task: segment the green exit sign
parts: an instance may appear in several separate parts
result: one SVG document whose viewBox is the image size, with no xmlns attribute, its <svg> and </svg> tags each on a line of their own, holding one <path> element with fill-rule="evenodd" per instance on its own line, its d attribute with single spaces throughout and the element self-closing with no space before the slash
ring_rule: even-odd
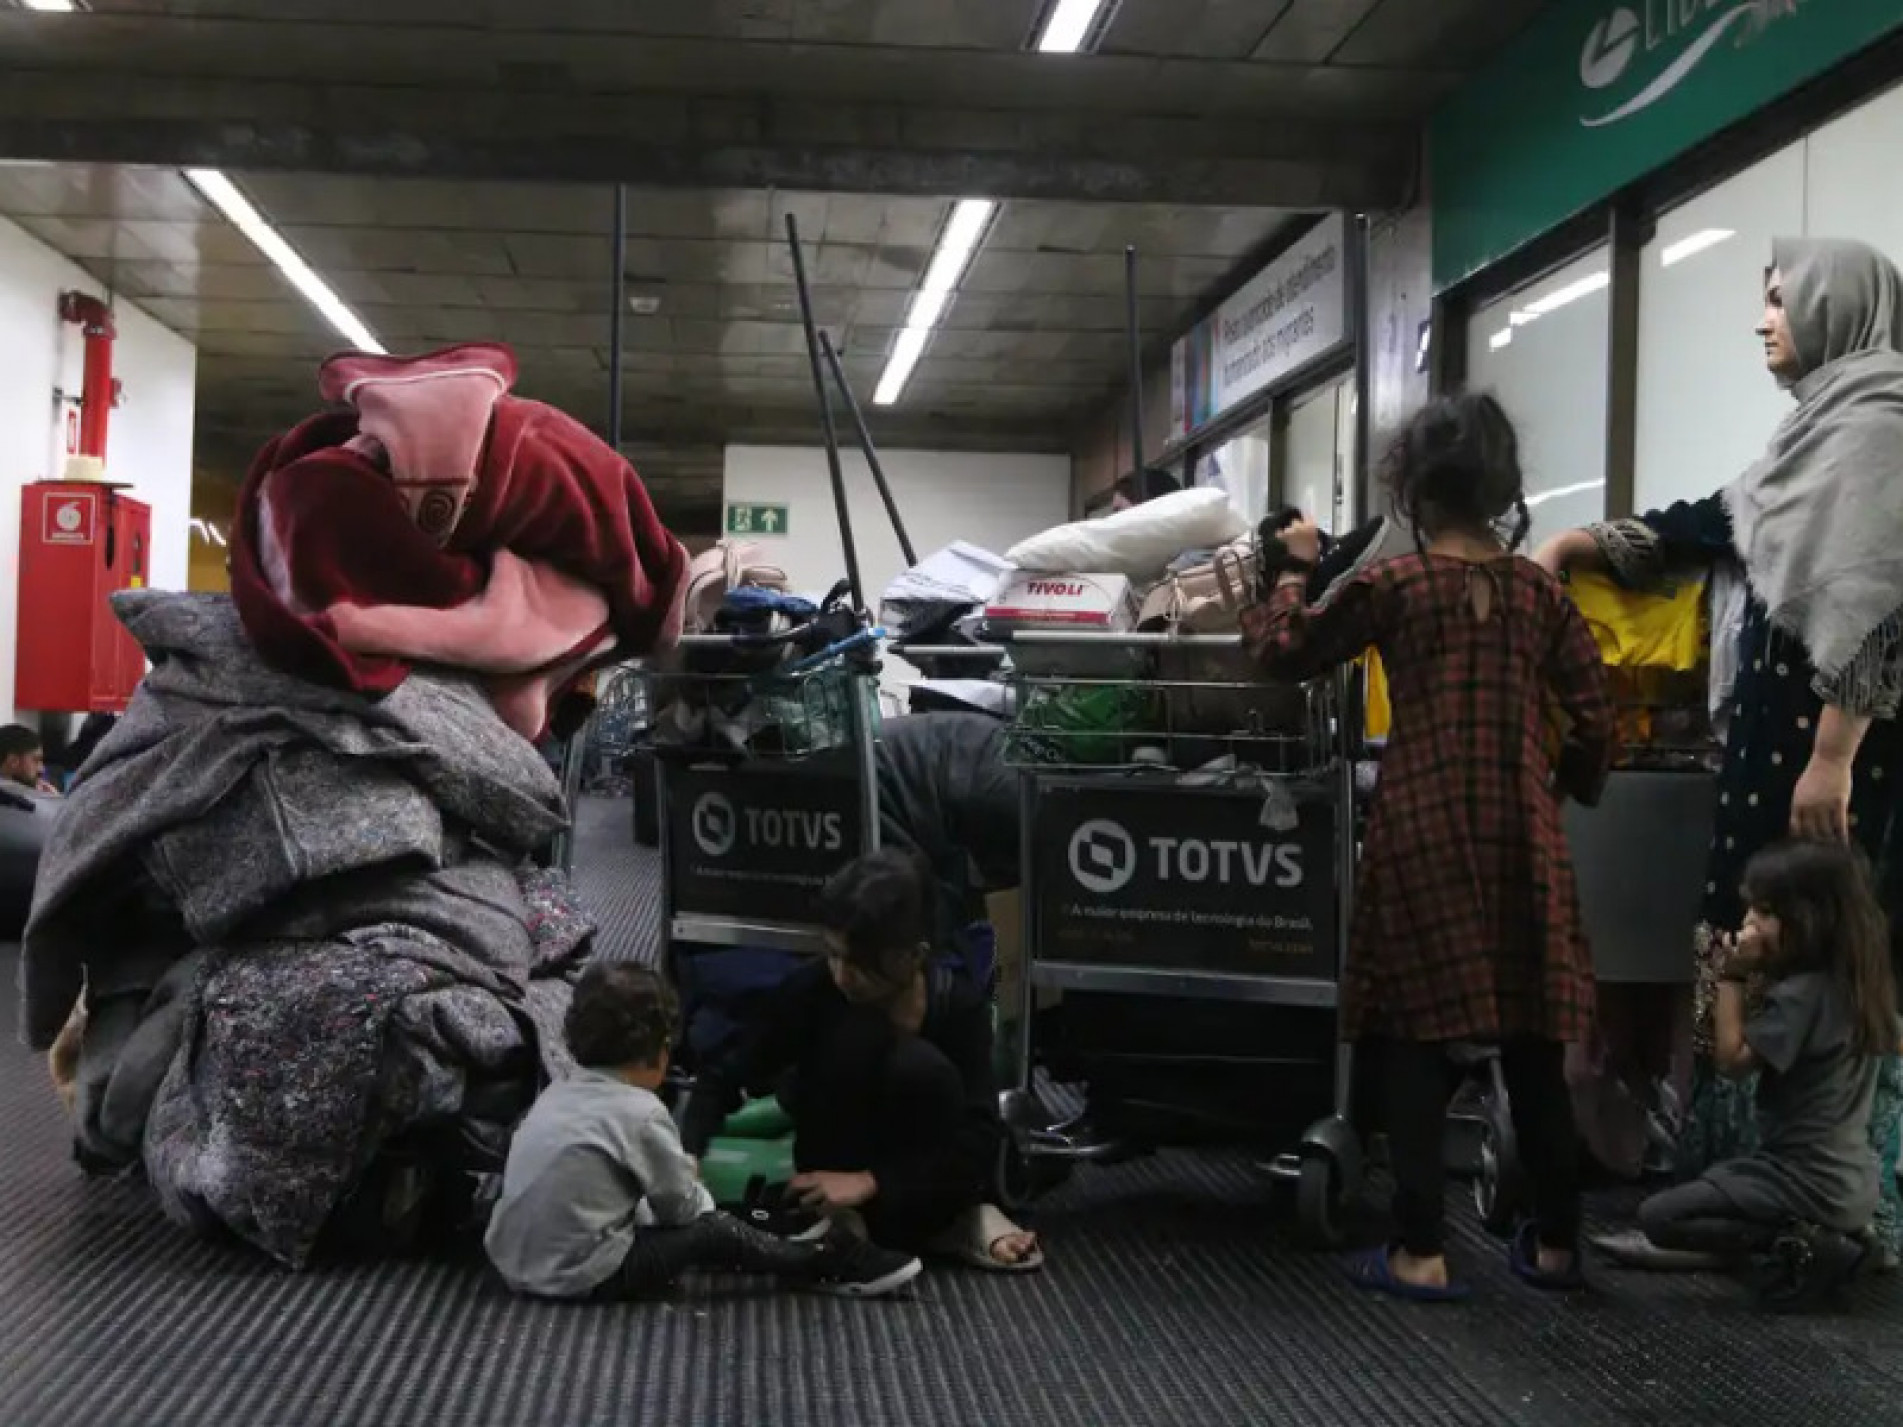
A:
<svg viewBox="0 0 1903 1427">
<path fill-rule="evenodd" d="M 725 532 L 730 535 L 786 535 L 788 528 L 788 507 L 784 505 L 756 504 L 727 504 Z"/>
</svg>

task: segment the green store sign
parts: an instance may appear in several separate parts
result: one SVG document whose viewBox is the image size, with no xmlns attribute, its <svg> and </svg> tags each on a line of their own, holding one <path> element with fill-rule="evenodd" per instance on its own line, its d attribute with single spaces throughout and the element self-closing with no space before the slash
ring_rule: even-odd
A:
<svg viewBox="0 0 1903 1427">
<path fill-rule="evenodd" d="M 1903 0 L 1561 0 L 1485 70 L 1468 82 L 1434 115 L 1429 134 L 1436 290 L 1451 286 L 1903 26 Z"/>
</svg>

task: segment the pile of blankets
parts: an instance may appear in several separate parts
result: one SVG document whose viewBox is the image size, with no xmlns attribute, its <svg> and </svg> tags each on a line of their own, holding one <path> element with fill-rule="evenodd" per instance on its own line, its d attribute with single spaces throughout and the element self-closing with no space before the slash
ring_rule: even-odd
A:
<svg viewBox="0 0 1903 1427">
<path fill-rule="evenodd" d="M 128 591 L 113 606 L 153 665 L 127 712 L 81 771 L 45 848 L 22 957 L 23 1035 L 34 1048 L 49 1049 L 83 1164 L 100 1172 L 142 1171 L 167 1215 L 191 1229 L 234 1233 L 288 1266 L 303 1267 L 334 1243 L 414 1226 L 437 1190 L 499 1167 L 514 1126 L 544 1083 L 571 1071 L 560 1028 L 593 932 L 560 877 L 533 862 L 567 823 L 559 784 L 534 743 L 593 666 L 652 650 L 678 628 L 685 559 L 623 459 L 561 413 L 507 396 L 514 365 L 502 349 L 480 347 L 414 361 L 352 356 L 326 365 L 325 393 L 352 408 L 317 418 L 266 449 L 244 490 L 234 531 L 233 597 Z"/>
</svg>

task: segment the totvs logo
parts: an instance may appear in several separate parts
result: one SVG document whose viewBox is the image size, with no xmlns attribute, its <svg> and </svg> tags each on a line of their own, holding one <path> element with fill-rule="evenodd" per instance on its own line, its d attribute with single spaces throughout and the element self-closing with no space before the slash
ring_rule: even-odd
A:
<svg viewBox="0 0 1903 1427">
<path fill-rule="evenodd" d="M 1117 823 L 1100 819 L 1081 824 L 1071 836 L 1068 860 L 1072 877 L 1082 889 L 1100 895 L 1113 895 L 1127 888 L 1146 864 L 1158 883 L 1232 884 L 1293 890 L 1304 885 L 1303 849 L 1297 844 L 1258 843 L 1234 839 L 1209 839 L 1151 836 L 1141 848 L 1126 828 Z M 1140 859 L 1147 852 L 1147 864 Z"/>
<path fill-rule="evenodd" d="M 728 856 L 743 839 L 748 847 L 776 851 L 833 853 L 843 851 L 846 845 L 845 819 L 840 813 L 749 807 L 738 811 L 726 795 L 709 791 L 696 802 L 691 819 L 693 837 L 703 853 L 712 859 Z"/>
</svg>

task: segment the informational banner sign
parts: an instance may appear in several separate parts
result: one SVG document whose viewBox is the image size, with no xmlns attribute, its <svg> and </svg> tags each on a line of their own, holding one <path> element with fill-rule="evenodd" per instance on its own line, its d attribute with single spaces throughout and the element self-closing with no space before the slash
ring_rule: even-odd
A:
<svg viewBox="0 0 1903 1427">
<path fill-rule="evenodd" d="M 817 890 L 862 849 L 860 789 L 850 770 L 836 775 L 783 770 L 703 770 L 670 768 L 665 772 L 668 816 L 666 851 L 672 912 L 743 921 L 811 925 Z"/>
<path fill-rule="evenodd" d="M 1429 128 L 1435 287 L 1440 291 L 1472 274 L 1878 41 L 1903 24 L 1903 9 L 1893 0 L 1575 0 L 1547 7 L 1495 61 L 1468 80 L 1435 115 Z"/>
<path fill-rule="evenodd" d="M 1242 402 L 1277 383 L 1342 344 L 1348 336 L 1346 217 L 1336 212 L 1321 221 L 1172 348 L 1172 438 L 1185 438 Z"/>
<path fill-rule="evenodd" d="M 1334 978 L 1336 971 L 1336 911 L 1333 804 L 1323 798 L 1302 802 L 1297 827 L 1279 832 L 1264 822 L 1265 800 L 1260 794 L 1058 781 L 1040 787 L 1035 828 L 1039 959 L 1082 965 L 1251 976 Z"/>
</svg>

